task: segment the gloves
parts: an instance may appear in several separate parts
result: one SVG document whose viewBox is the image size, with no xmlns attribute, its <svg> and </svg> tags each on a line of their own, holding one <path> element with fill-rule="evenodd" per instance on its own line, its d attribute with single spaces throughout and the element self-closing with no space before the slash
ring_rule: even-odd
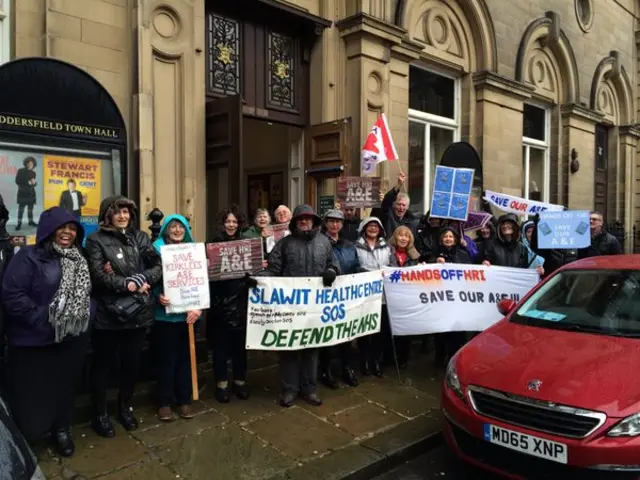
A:
<svg viewBox="0 0 640 480">
<path fill-rule="evenodd" d="M 540 217 L 539 213 L 536 213 L 533 218 L 533 221 L 536 226 L 539 223 Z"/>
<path fill-rule="evenodd" d="M 125 279 L 125 285 L 127 285 L 131 282 L 135 283 L 135 285 L 139 288 L 141 288 L 146 282 L 147 284 L 146 278 L 141 274 L 135 274 Z"/>
<path fill-rule="evenodd" d="M 257 287 L 258 285 L 258 281 L 254 278 L 251 277 L 249 273 L 246 273 L 244 279 L 245 282 L 248 287 L 248 288 L 252 289 Z"/>
<path fill-rule="evenodd" d="M 326 287 L 331 287 L 336 278 L 337 275 L 334 269 L 327 269 L 322 275 L 323 285 Z"/>
</svg>

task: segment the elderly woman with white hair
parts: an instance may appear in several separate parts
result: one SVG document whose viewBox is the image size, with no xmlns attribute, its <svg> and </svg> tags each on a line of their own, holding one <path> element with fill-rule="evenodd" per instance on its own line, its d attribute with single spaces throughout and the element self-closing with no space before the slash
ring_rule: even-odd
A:
<svg viewBox="0 0 640 480">
<path fill-rule="evenodd" d="M 277 224 L 289 224 L 292 216 L 291 210 L 285 205 L 279 205 L 274 212 L 275 219 Z"/>
</svg>

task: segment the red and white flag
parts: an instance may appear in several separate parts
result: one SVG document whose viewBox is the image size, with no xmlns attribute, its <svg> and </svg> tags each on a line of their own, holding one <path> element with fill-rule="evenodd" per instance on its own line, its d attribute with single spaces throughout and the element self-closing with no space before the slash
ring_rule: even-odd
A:
<svg viewBox="0 0 640 480">
<path fill-rule="evenodd" d="M 369 134 L 362 148 L 361 157 L 361 172 L 364 177 L 375 173 L 376 165 L 381 162 L 391 160 L 398 160 L 398 156 L 385 115 L 381 114 Z"/>
</svg>

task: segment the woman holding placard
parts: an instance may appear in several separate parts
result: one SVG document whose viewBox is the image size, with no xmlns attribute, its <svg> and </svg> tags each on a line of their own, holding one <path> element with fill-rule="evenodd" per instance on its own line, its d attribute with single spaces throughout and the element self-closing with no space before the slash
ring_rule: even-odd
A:
<svg viewBox="0 0 640 480">
<path fill-rule="evenodd" d="M 213 354 L 214 379 L 216 383 L 215 396 L 216 400 L 221 403 L 230 403 L 232 392 L 237 397 L 244 400 L 248 399 L 250 394 L 246 381 L 247 371 L 247 354 L 245 341 L 246 333 L 246 323 L 248 296 L 248 285 L 244 278 L 210 282 L 211 308 L 207 323 L 207 336 L 211 345 Z M 241 233 L 246 224 L 246 219 L 237 205 L 232 204 L 220 212 L 218 216 L 219 225 L 217 234 L 209 243 L 227 242 L 239 240 L 243 237 Z M 233 382 L 230 389 L 227 364 L 231 358 L 233 377 Z"/>
<path fill-rule="evenodd" d="M 195 323 L 203 313 L 199 310 L 192 310 L 186 313 L 179 313 L 173 314 L 167 313 L 166 308 L 170 303 L 170 299 L 164 295 L 162 282 L 158 282 L 153 289 L 158 301 L 155 311 L 155 323 L 152 330 L 152 344 L 156 360 L 157 372 L 158 418 L 163 421 L 173 420 L 172 404 L 175 402 L 180 417 L 187 419 L 194 418 L 191 408 L 192 392 L 189 335 L 189 325 Z M 188 243 L 194 242 L 189 223 L 183 215 L 176 214 L 166 217 L 160 230 L 158 239 L 152 244 L 159 255 L 162 246 L 171 244 Z"/>
</svg>

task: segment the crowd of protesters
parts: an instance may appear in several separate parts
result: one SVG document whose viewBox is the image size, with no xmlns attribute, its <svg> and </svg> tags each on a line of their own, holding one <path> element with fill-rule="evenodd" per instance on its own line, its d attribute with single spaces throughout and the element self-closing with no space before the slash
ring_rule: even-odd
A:
<svg viewBox="0 0 640 480">
<path fill-rule="evenodd" d="M 98 230 L 85 239 L 83 226 L 74 215 L 57 206 L 41 213 L 35 245 L 24 247 L 14 254 L 5 229 L 8 213 L 0 201 L 0 272 L 2 279 L 0 323 L 6 342 L 6 362 L 2 388 L 16 422 L 28 442 L 33 443 L 49 432 L 58 453 L 67 457 L 74 453 L 71 425 L 75 394 L 89 345 L 92 350 L 90 370 L 91 393 L 94 409 L 93 428 L 99 436 L 112 437 L 116 434 L 106 402 L 112 364 L 118 359 L 117 421 L 128 431 L 138 427 L 132 404 L 144 343 L 149 331 L 157 379 L 157 417 L 164 421 L 192 418 L 188 325 L 198 322 L 204 312 L 195 310 L 180 314 L 165 313 L 170 300 L 163 294 L 161 245 L 194 241 L 187 218 L 173 213 L 165 218 L 156 242 L 138 228 L 136 203 L 118 195 L 101 201 Z M 381 207 L 373 209 L 370 216 L 360 219 L 355 209 L 338 205 L 320 217 L 310 205 L 299 205 L 292 210 L 282 204 L 274 211 L 275 223 L 265 208 L 255 212 L 251 226 L 237 205 L 229 205 L 218 214 L 217 234 L 207 242 L 224 242 L 248 238 L 262 238 L 265 257 L 262 269 L 252 276 L 210 283 L 211 306 L 207 316 L 206 333 L 212 353 L 216 400 L 222 403 L 250 398 L 245 340 L 248 290 L 259 284 L 261 276 L 282 277 L 321 277 L 324 285 L 330 287 L 338 276 L 388 267 L 404 268 L 429 263 L 477 264 L 536 269 L 542 277 L 574 259 L 622 252 L 618 240 L 603 230 L 603 216 L 595 212 L 590 215 L 592 246 L 577 251 L 538 249 L 535 218 L 522 224 L 513 213 L 492 219 L 471 238 L 459 222 L 411 213 L 409 196 L 401 191 L 407 178 L 401 174 L 395 186 L 381 198 Z M 317 379 L 331 389 L 339 388 L 337 377 L 350 387 L 358 387 L 358 375 L 382 376 L 391 364 L 405 369 L 410 359 L 411 337 L 392 337 L 387 310 L 383 300 L 381 332 L 358 339 L 357 346 L 349 342 L 333 347 L 280 352 L 280 405 L 290 408 L 298 397 L 315 406 L 323 404 L 317 390 Z M 434 334 L 435 364 L 441 367 L 463 345 L 472 331 Z M 272 229 L 273 224 L 288 225 L 284 238 L 275 242 Z M 334 355 L 338 359 L 340 375 L 334 377 Z"/>
</svg>

